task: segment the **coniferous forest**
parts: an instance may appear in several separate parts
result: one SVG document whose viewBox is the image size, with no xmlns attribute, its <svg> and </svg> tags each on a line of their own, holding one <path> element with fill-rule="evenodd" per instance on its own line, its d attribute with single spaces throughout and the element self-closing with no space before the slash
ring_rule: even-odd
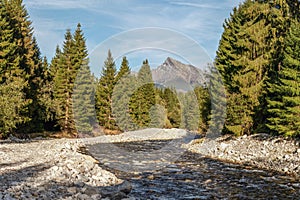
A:
<svg viewBox="0 0 300 200">
<path fill-rule="evenodd" d="M 0 0 L 0 26 L 0 139 L 4 139 L 11 134 L 21 137 L 26 137 L 32 133 L 37 133 L 46 131 L 55 132 L 62 132 L 65 136 L 76 137 L 82 133 L 90 133 L 98 127 L 107 132 L 120 132 L 150 127 L 171 128 L 181 128 L 204 133 L 212 126 L 211 100 L 212 94 L 207 86 L 196 86 L 192 92 L 180 93 L 173 88 L 159 88 L 153 82 L 149 62 L 146 58 L 141 63 L 141 67 L 137 74 L 131 73 L 130 61 L 124 56 L 120 66 L 116 66 L 112 51 L 107 50 L 107 59 L 103 61 L 99 60 L 99 67 L 103 68 L 99 78 L 92 74 L 89 65 L 89 55 L 86 44 L 86 39 L 79 23 L 74 32 L 66 29 L 64 43 L 58 45 L 54 57 L 49 59 L 42 57 L 29 16 L 22 0 Z M 254 0 L 246 0 L 235 8 L 223 25 L 224 31 L 221 37 L 214 62 L 216 68 L 220 74 L 226 90 L 226 115 L 223 133 L 236 135 L 251 134 L 261 132 L 292 137 L 300 137 L 300 25 L 299 18 L 300 2 L 296 0 L 276 0 L 272 1 Z"/>
</svg>

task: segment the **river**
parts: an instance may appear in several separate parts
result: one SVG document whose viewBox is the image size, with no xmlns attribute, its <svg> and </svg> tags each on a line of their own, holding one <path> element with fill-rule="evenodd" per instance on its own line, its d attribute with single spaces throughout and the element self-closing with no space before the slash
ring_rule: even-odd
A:
<svg viewBox="0 0 300 200">
<path fill-rule="evenodd" d="M 226 163 L 197 154 L 182 150 L 183 151 L 173 152 L 168 149 L 161 151 L 157 151 L 169 145 L 173 141 L 163 140 L 152 141 L 132 142 L 113 143 L 115 148 L 111 148 L 113 144 L 102 143 L 91 145 L 87 148 L 90 154 L 100 162 L 100 166 L 110 171 L 120 178 L 129 181 L 132 185 L 132 190 L 129 196 L 133 199 L 197 199 L 300 199 L 300 180 L 280 173 L 258 169 L 248 166 L 231 163 Z M 174 154 L 178 153 L 178 157 L 167 157 L 173 159 L 156 159 L 150 163 L 146 155 L 152 152 L 158 152 L 157 157 L 164 157 L 168 154 Z M 143 161 L 144 156 L 145 162 Z"/>
</svg>

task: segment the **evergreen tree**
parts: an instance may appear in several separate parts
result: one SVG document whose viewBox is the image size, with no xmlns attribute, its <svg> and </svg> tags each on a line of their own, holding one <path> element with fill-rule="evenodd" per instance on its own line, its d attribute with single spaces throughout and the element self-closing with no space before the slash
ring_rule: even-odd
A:
<svg viewBox="0 0 300 200">
<path fill-rule="evenodd" d="M 121 66 L 119 72 L 117 74 L 116 79 L 116 83 L 123 77 L 129 75 L 131 70 L 130 71 L 129 63 L 126 57 L 124 56 L 122 60 Z"/>
<path fill-rule="evenodd" d="M 275 81 L 271 84 L 269 84 L 268 92 L 268 110 L 269 114 L 268 121 L 267 125 L 271 132 L 287 136 L 300 136 L 300 86 L 299 88 L 300 79 L 300 23 L 296 21 L 292 25 L 289 32 L 288 36 L 286 39 L 286 43 L 284 51 L 282 64 L 277 72 L 277 77 Z"/>
<path fill-rule="evenodd" d="M 130 114 L 133 120 L 139 128 L 140 127 L 147 127 L 150 125 L 151 119 L 150 111 L 151 107 L 155 105 L 155 89 L 153 81 L 152 76 L 151 70 L 147 60 L 144 60 L 141 68 L 138 73 L 137 79 L 137 86 L 138 86 L 136 90 L 132 95 L 130 102 L 129 109 L 130 107 Z"/>
<path fill-rule="evenodd" d="M 224 28 L 224 32 L 221 39 L 216 59 L 216 66 L 222 76 L 227 92 L 227 115 L 225 129 L 226 130 L 237 135 L 248 134 L 254 130 L 256 124 L 261 123 L 254 120 L 263 121 L 257 115 L 262 112 L 261 110 L 263 102 L 261 100 L 270 67 L 275 61 L 274 60 L 278 51 L 276 45 L 281 39 L 280 35 L 281 31 L 284 26 L 280 20 L 275 20 L 272 18 L 284 19 L 283 15 L 286 13 L 286 2 L 282 1 L 282 9 L 278 9 L 271 3 L 247 0 L 236 9 L 235 9 L 230 19 L 225 22 Z"/>
<path fill-rule="evenodd" d="M 194 93 L 194 92 L 189 91 L 187 93 L 179 95 L 181 104 L 182 112 L 182 119 L 181 128 L 182 128 L 193 131 L 197 131 L 198 129 L 200 114 L 197 99 Z"/>
<path fill-rule="evenodd" d="M 218 137 L 223 130 L 225 122 L 226 116 L 226 112 L 228 108 L 227 103 L 226 91 L 224 86 L 223 83 L 221 74 L 218 71 L 214 65 L 210 65 L 209 67 L 208 65 L 209 71 L 207 75 L 209 82 L 208 80 L 209 101 L 209 105 L 204 109 L 204 113 L 208 111 L 210 114 L 208 117 L 209 121 L 208 126 L 209 124 L 209 128 L 207 132 L 207 136 L 205 137 L 208 137 L 212 139 Z M 204 103 L 207 104 L 208 102 Z"/>
<path fill-rule="evenodd" d="M 116 84 L 114 88 L 112 99 L 113 104 L 112 107 L 113 116 L 114 116 L 118 127 L 121 131 L 125 131 L 132 130 L 136 129 L 136 126 L 132 120 L 130 115 L 129 104 L 131 96 L 137 83 L 136 81 L 136 77 L 135 76 L 130 74 L 130 69 L 128 61 L 126 57 L 123 57 L 122 63 L 119 71 L 116 77 Z"/>
<path fill-rule="evenodd" d="M 95 99 L 94 101 L 95 93 L 95 88 L 94 79 L 91 73 L 89 65 L 88 54 L 86 43 L 80 24 L 78 24 L 74 36 L 74 51 L 75 49 L 74 63 L 77 74 L 75 81 L 72 99 L 73 101 L 73 110 L 74 116 L 77 132 L 82 133 L 92 133 L 93 126 L 96 122 L 95 115 L 96 117 L 95 108 Z"/>
<path fill-rule="evenodd" d="M 31 21 L 29 20 L 29 16 L 25 7 L 22 0 L 11 1 L 7 0 L 3 0 L 3 6 L 7 11 L 11 20 L 10 19 L 10 24 L 13 31 L 13 36 L 17 46 L 15 53 L 18 57 L 19 61 L 19 67 L 24 71 L 23 75 L 26 82 L 28 83 L 26 87 L 23 87 L 23 91 L 25 92 L 25 98 L 30 101 L 27 112 L 23 113 L 24 116 L 27 116 L 31 119 L 18 128 L 22 130 L 22 133 L 27 132 L 43 131 L 43 125 L 46 119 L 46 114 L 44 110 L 43 103 L 39 97 L 41 96 L 41 89 L 44 84 L 44 69 L 42 65 L 42 61 L 37 43 L 33 35 L 33 29 L 31 26 Z"/>
<path fill-rule="evenodd" d="M 100 126 L 102 126 L 106 129 L 112 130 L 116 129 L 116 124 L 115 119 L 112 114 L 112 98 L 113 92 L 116 82 L 116 70 L 115 63 L 112 56 L 110 49 L 108 52 L 108 56 L 105 62 L 104 63 L 104 68 L 103 66 L 101 77 L 97 86 L 96 93 L 96 106 L 97 118 L 99 122 Z"/>
<path fill-rule="evenodd" d="M 206 133 L 208 129 L 211 111 L 210 98 L 208 88 L 202 87 L 203 86 L 199 86 L 194 88 L 194 92 L 196 96 L 197 97 L 200 115 L 199 120 L 198 131 L 201 133 Z"/>
<path fill-rule="evenodd" d="M 0 34 L 0 138 L 4 138 L 14 131 L 18 124 L 25 123 L 30 119 L 28 117 L 23 115 L 27 108 L 30 101 L 26 99 L 23 90 L 27 85 L 27 83 L 23 77 L 24 71 L 18 67 L 20 67 L 20 56 L 16 53 L 18 47 L 14 35 L 13 28 L 11 23 L 11 19 L 4 1 L 0 1 L 0 25 L 1 29 Z"/>
<path fill-rule="evenodd" d="M 165 88 L 163 91 L 162 97 L 164 100 L 164 104 L 166 109 L 167 115 L 166 129 L 167 128 L 179 128 L 181 123 L 181 110 L 180 103 L 177 97 L 176 90 L 174 89 L 169 88 Z"/>
<path fill-rule="evenodd" d="M 57 44 L 55 55 L 52 59 L 51 62 L 49 69 L 50 77 L 52 81 L 56 75 L 57 72 L 61 63 L 60 63 L 62 59 L 62 52 L 59 46 Z"/>
<path fill-rule="evenodd" d="M 22 91 L 22 90 L 26 84 L 22 78 L 20 77 L 14 77 L 13 74 L 11 78 L 8 77 L 5 82 L 0 84 L 0 139 L 6 138 L 9 134 L 13 132 L 17 126 L 18 124 L 26 122 L 26 121 L 30 119 L 25 117 L 20 114 L 25 108 L 26 111 L 29 101 L 25 99 L 25 95 Z"/>
<path fill-rule="evenodd" d="M 75 127 L 74 121 L 72 118 L 72 114 L 71 110 L 72 106 L 72 101 L 71 96 L 73 87 L 72 82 L 71 75 L 74 71 L 71 58 L 72 55 L 73 41 L 72 35 L 69 29 L 68 29 L 65 35 L 65 40 L 63 46 L 63 52 L 61 56 L 60 63 L 53 81 L 54 83 L 54 96 L 56 103 L 57 108 L 56 109 L 56 117 L 62 131 L 64 131 L 70 134 L 74 133 Z"/>
</svg>

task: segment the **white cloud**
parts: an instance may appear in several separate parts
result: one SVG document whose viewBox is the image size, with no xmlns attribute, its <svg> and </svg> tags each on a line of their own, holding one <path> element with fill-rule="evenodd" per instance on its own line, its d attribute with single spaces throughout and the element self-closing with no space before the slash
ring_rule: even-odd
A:
<svg viewBox="0 0 300 200">
<path fill-rule="evenodd" d="M 182 2 L 174 1 L 170 1 L 170 4 L 181 6 L 186 6 L 198 8 L 213 9 L 221 9 L 221 7 L 209 4 L 192 3 L 188 2 Z"/>
<path fill-rule="evenodd" d="M 197 42 L 186 36 L 182 34 L 168 29 L 152 28 L 144 28 L 142 29 L 136 29 L 121 33 L 105 41 L 98 46 L 91 52 L 90 57 L 91 64 L 92 70 L 96 75 L 100 74 L 101 69 L 98 67 L 101 67 L 103 62 L 106 58 L 108 48 L 112 51 L 115 59 L 121 58 L 123 56 L 127 54 L 135 55 L 137 57 L 142 57 L 141 52 L 152 52 L 152 56 L 149 54 L 145 54 L 146 57 L 142 58 L 143 59 L 148 58 L 154 64 L 161 63 L 164 59 L 161 58 L 162 54 L 167 55 L 173 54 L 187 61 L 195 66 L 202 68 L 204 68 L 207 63 L 211 62 L 210 58 L 202 47 L 197 44 Z M 155 51 L 157 53 L 153 53 Z M 142 60 L 138 61 L 141 62 Z"/>
<path fill-rule="evenodd" d="M 39 12 L 39 14 L 34 14 L 32 18 L 38 41 L 40 44 L 42 51 L 49 55 L 54 53 L 56 44 L 60 44 L 63 39 L 63 34 L 67 28 L 75 28 L 78 21 L 81 22 L 84 27 L 88 27 L 89 31 L 85 34 L 87 38 L 90 49 L 96 46 L 96 42 L 101 42 L 105 40 L 107 36 L 120 32 L 136 28 L 151 27 L 158 27 L 167 28 L 181 32 L 196 40 L 201 44 L 209 46 L 212 57 L 211 46 L 215 47 L 219 39 L 224 19 L 230 12 L 232 7 L 237 5 L 240 0 L 227 0 L 223 1 L 211 0 L 198 1 L 192 0 L 186 1 L 178 0 L 152 1 L 130 0 L 121 0 L 117 1 L 107 0 L 42 0 L 23 0 L 29 11 Z M 43 14 L 44 10 L 48 14 Z M 207 41 L 212 43 L 210 45 Z"/>
<path fill-rule="evenodd" d="M 78 0 L 36 0 L 25 0 L 24 3 L 30 8 L 37 8 L 44 9 L 44 8 L 48 9 L 52 8 L 59 9 L 86 9 L 93 8 L 93 4 L 94 5 L 98 2 L 94 0 L 84 0 L 86 1 Z"/>
</svg>

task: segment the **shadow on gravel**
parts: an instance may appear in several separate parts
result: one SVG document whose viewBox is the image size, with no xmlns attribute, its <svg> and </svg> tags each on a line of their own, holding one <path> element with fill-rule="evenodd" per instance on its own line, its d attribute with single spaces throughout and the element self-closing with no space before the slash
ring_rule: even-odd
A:
<svg viewBox="0 0 300 200">
<path fill-rule="evenodd" d="M 119 199 L 126 198 L 131 189 L 131 185 L 125 181 L 121 184 L 113 186 L 103 187 L 94 187 L 82 182 L 72 183 L 67 180 L 63 181 L 50 180 L 43 184 L 36 187 L 34 181 L 29 179 L 35 176 L 39 173 L 44 171 L 50 168 L 51 166 L 42 164 L 23 168 L 22 169 L 0 174 L 0 199 L 64 199 L 68 197 L 73 197 L 77 194 L 76 198 L 81 199 L 90 199 L 94 195 L 100 194 L 97 199 L 100 199 L 102 195 L 102 197 L 107 197 L 111 199 Z M 18 189 L 22 183 L 26 183 L 26 188 L 21 189 L 23 195 L 17 192 Z M 10 166 L 20 164 L 18 163 L 6 163 L 1 166 Z"/>
<path fill-rule="evenodd" d="M 170 163 L 165 167 L 160 169 L 141 173 L 135 172 L 121 171 L 112 167 L 111 163 L 115 162 L 134 163 L 140 165 L 143 163 L 132 162 L 136 158 L 128 156 L 131 160 L 125 160 L 121 157 L 116 157 L 113 155 L 119 155 L 105 148 L 105 144 L 97 144 L 87 148 L 95 150 L 99 147 L 100 151 L 88 152 L 99 161 L 101 167 L 113 173 L 118 177 L 131 183 L 133 188 L 129 196 L 138 199 L 235 199 L 297 199 L 300 195 L 300 181 L 282 174 L 240 165 L 229 163 L 225 163 L 215 159 L 211 159 L 198 154 L 185 151 L 176 161 Z M 121 148 L 128 153 L 141 151 L 146 153 L 147 149 L 150 152 L 162 145 L 167 145 L 168 141 L 163 141 L 156 141 L 131 142 L 123 143 L 115 143 Z M 168 154 L 173 152 L 164 152 Z"/>
<path fill-rule="evenodd" d="M 3 144 L 16 144 L 21 143 L 19 144 L 28 143 L 33 143 L 38 142 L 43 139 L 36 140 L 28 139 L 15 139 L 13 140 L 0 140 L 0 145 Z M 1 147 L 0 149 L 1 151 Z"/>
<path fill-rule="evenodd" d="M 3 167 L 11 167 L 19 165 L 25 162 L 26 162 L 26 160 L 22 160 L 22 161 L 10 163 L 0 163 L 0 169 Z"/>
</svg>

